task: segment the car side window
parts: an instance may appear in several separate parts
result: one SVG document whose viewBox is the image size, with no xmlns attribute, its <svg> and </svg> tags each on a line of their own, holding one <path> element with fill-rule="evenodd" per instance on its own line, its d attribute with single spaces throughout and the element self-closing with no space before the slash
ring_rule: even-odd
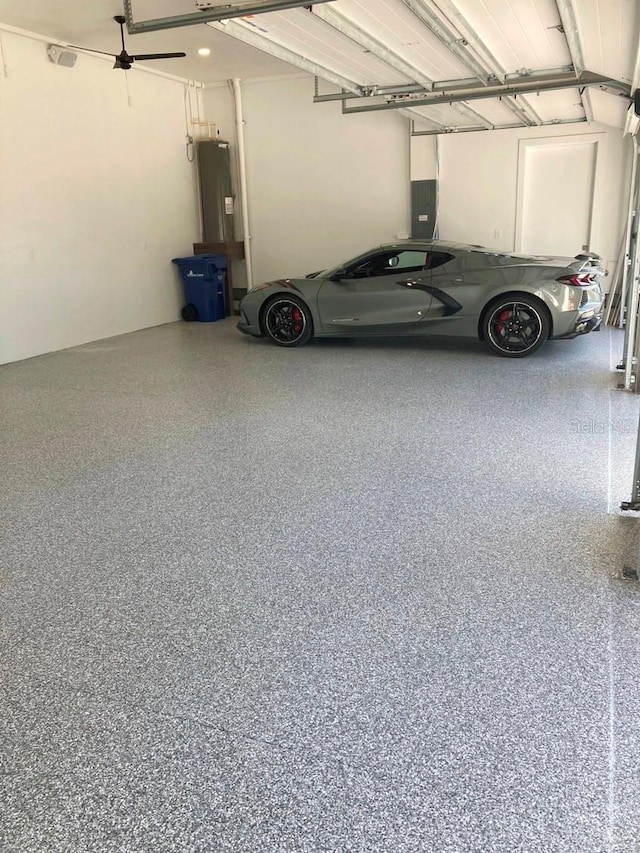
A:
<svg viewBox="0 0 640 853">
<path fill-rule="evenodd" d="M 428 253 L 424 251 L 402 251 L 397 255 L 398 261 L 395 265 L 396 269 L 404 271 L 417 271 L 424 268 L 428 255 Z"/>
<path fill-rule="evenodd" d="M 416 272 L 424 270 L 428 255 L 427 251 L 407 250 L 396 250 L 376 253 L 360 261 L 352 267 L 347 269 L 347 278 L 359 278 L 389 275 L 395 273 L 403 273 Z"/>
<path fill-rule="evenodd" d="M 455 258 L 454 256 L 448 253 L 440 252 L 429 252 L 425 269 L 430 270 L 434 270 L 444 265 Z"/>
</svg>

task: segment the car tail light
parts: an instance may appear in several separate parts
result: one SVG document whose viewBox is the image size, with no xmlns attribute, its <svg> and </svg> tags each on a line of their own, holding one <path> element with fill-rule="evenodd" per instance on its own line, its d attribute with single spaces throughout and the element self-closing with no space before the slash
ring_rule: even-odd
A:
<svg viewBox="0 0 640 853">
<path fill-rule="evenodd" d="M 589 274 L 575 274 L 569 275 L 562 276 L 555 280 L 559 282 L 579 287 L 588 287 L 594 283 L 594 277 Z"/>
</svg>

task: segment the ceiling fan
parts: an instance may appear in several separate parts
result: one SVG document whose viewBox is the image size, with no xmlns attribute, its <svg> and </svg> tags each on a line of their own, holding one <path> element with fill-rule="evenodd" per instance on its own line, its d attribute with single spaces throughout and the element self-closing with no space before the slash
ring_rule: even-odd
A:
<svg viewBox="0 0 640 853">
<path fill-rule="evenodd" d="M 186 57 L 186 52 L 175 52 L 131 55 L 126 51 L 124 35 L 124 25 L 127 19 L 122 15 L 116 15 L 113 20 L 119 24 L 121 32 L 122 51 L 118 54 L 113 54 L 75 45 L 70 46 L 78 49 L 106 55 L 114 57 L 115 61 L 114 68 L 126 70 L 130 69 L 134 61 L 153 60 Z"/>
</svg>

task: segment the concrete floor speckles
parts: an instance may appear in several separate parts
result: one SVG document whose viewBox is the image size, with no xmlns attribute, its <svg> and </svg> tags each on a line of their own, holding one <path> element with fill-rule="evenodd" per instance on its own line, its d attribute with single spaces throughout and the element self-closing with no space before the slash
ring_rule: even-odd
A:
<svg viewBox="0 0 640 853">
<path fill-rule="evenodd" d="M 172 324 L 0 368 L 3 682 L 0 848 L 8 853 L 357 851 L 628 853 L 640 849 L 640 590 L 619 578 L 622 563 L 638 558 L 636 520 L 615 511 L 630 493 L 639 400 L 617 390 L 611 359 L 623 343 L 615 329 L 570 342 L 551 342 L 532 358 L 518 361 L 495 358 L 475 342 L 417 341 L 316 342 L 293 352 L 241 337 L 229 320 L 213 324 Z"/>
</svg>

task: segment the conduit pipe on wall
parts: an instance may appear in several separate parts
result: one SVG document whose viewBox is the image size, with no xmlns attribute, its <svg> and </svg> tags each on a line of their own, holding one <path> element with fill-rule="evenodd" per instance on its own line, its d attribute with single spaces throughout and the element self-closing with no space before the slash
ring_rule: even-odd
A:
<svg viewBox="0 0 640 853">
<path fill-rule="evenodd" d="M 249 225 L 247 184 L 246 175 L 246 165 L 244 135 L 244 124 L 240 78 L 235 78 L 231 81 L 234 97 L 238 160 L 242 217 L 243 235 L 245 258 L 247 291 L 253 287 L 252 269 L 251 240 Z"/>
</svg>

